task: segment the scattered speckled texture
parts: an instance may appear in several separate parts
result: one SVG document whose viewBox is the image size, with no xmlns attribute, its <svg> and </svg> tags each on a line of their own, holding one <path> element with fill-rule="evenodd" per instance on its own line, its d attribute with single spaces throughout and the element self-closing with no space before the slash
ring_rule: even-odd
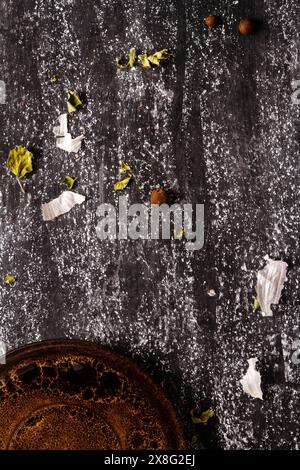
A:
<svg viewBox="0 0 300 470">
<path fill-rule="evenodd" d="M 76 337 L 106 344 L 141 363 L 162 385 L 184 421 L 188 438 L 198 432 L 204 446 L 228 449 L 296 449 L 300 444 L 300 364 L 292 363 L 293 341 L 299 338 L 299 177 L 300 105 L 291 105 L 292 80 L 300 80 L 300 6 L 297 0 L 246 0 L 240 1 L 162 0 L 1 0 L 0 5 L 0 78 L 7 84 L 7 104 L 1 105 L 0 242 L 1 277 L 10 272 L 18 277 L 15 286 L 0 286 L 0 337 L 10 348 L 47 338 Z M 150 189 L 157 186 L 172 188 L 181 202 L 205 203 L 206 216 L 204 249 L 188 253 L 182 241 L 101 241 L 96 238 L 97 208 L 101 202 L 117 203 L 117 195 L 112 188 L 118 174 L 119 158 L 131 165 L 135 178 L 127 192 L 130 203 L 148 201 Z M 263 267 L 265 254 L 289 263 L 288 277 L 279 306 L 273 306 L 274 316 L 266 319 L 251 310 L 257 271 Z M 67 88 L 76 89 L 85 96 L 86 108 L 69 119 L 70 132 L 75 136 L 85 131 L 85 146 L 76 157 L 56 148 L 52 130 L 58 115 L 66 110 L 65 98 Z M 42 222 L 40 205 L 61 194 L 60 183 L 68 173 L 78 179 L 76 190 L 87 197 L 87 202 L 51 223 Z M 169 46 L 177 51 L 176 61 L 156 70 L 117 70 L 114 56 L 127 53 L 132 46 L 150 52 Z M 33 150 L 35 172 L 25 180 L 27 195 L 23 195 L 5 163 L 9 149 L 20 144 Z M 247 358 L 255 356 L 259 359 L 264 401 L 255 400 L 243 393 L 239 381 L 247 368 Z M 190 424 L 189 409 L 213 407 L 218 418 L 206 428 Z M 260 30 L 252 37 L 243 37 L 236 33 L 237 22 L 246 15 L 259 19 Z M 216 13 L 223 17 L 223 24 L 212 31 L 201 24 L 202 17 Z M 54 73 L 60 78 L 56 84 L 49 81 Z M 215 288 L 215 298 L 206 293 Z"/>
</svg>

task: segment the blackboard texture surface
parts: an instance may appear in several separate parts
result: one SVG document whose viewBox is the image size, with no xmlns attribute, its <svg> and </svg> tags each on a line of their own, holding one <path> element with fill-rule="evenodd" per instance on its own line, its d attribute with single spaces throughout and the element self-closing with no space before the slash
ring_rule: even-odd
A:
<svg viewBox="0 0 300 470">
<path fill-rule="evenodd" d="M 126 354 L 149 371 L 171 399 L 183 421 L 189 443 L 196 434 L 201 447 L 231 449 L 296 449 L 300 444 L 300 366 L 297 351 L 299 336 L 299 184 L 300 105 L 293 90 L 300 79 L 300 6 L 298 0 L 244 0 L 238 1 L 162 0 L 0 0 L 0 80 L 6 85 L 6 103 L 0 105 L 0 228 L 0 275 L 15 274 L 15 285 L 0 285 L 0 339 L 11 349 L 34 341 L 66 337 L 92 340 Z M 119 160 L 125 160 L 131 167 L 135 178 L 125 192 L 129 203 L 149 202 L 149 190 L 161 186 L 173 191 L 178 202 L 205 203 L 205 245 L 200 251 L 186 251 L 184 240 L 143 240 L 101 241 L 96 237 L 97 207 L 104 202 L 116 204 L 118 195 L 112 186 L 118 177 Z M 257 271 L 265 265 L 264 255 L 289 263 L 288 277 L 279 305 L 273 306 L 273 317 L 266 318 L 252 308 Z M 75 89 L 83 96 L 85 107 L 68 118 L 72 136 L 85 133 L 84 148 L 76 154 L 57 149 L 53 132 L 59 114 L 66 111 L 66 90 Z M 43 222 L 40 205 L 60 195 L 66 174 L 78 178 L 75 191 L 86 196 L 86 202 L 52 222 Z M 114 57 L 127 55 L 131 47 L 151 52 L 169 47 L 176 52 L 176 59 L 160 68 L 123 70 L 117 69 Z M 9 150 L 18 144 L 30 149 L 34 156 L 34 172 L 25 179 L 26 195 L 21 193 L 15 178 L 5 166 Z M 258 357 L 264 401 L 253 399 L 242 391 L 240 381 L 250 357 Z M 196 406 L 200 412 L 212 407 L 217 415 L 206 426 L 192 424 L 189 411 Z M 252 36 L 242 36 L 236 31 L 240 18 L 256 18 L 257 30 Z M 212 30 L 201 23 L 208 14 L 219 14 L 222 23 Z M 58 82 L 50 82 L 51 75 L 57 75 Z M 216 296 L 207 295 L 212 288 Z"/>
</svg>

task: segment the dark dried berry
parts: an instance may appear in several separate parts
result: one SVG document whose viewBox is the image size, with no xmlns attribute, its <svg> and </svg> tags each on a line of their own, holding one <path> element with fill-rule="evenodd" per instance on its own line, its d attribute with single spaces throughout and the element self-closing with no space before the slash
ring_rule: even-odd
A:
<svg viewBox="0 0 300 470">
<path fill-rule="evenodd" d="M 218 24 L 218 18 L 214 15 L 210 15 L 205 18 L 204 18 L 203 22 L 207 27 L 212 28 L 216 27 Z"/>
<path fill-rule="evenodd" d="M 253 33 L 255 28 L 255 24 L 254 21 L 248 18 L 244 19 L 242 19 L 239 24 L 239 33 L 243 35 L 248 35 Z"/>
<path fill-rule="evenodd" d="M 167 192 L 162 188 L 158 188 L 160 189 L 155 189 L 151 192 L 150 199 L 150 203 L 152 204 L 156 204 L 160 205 L 168 202 L 168 197 Z"/>
</svg>

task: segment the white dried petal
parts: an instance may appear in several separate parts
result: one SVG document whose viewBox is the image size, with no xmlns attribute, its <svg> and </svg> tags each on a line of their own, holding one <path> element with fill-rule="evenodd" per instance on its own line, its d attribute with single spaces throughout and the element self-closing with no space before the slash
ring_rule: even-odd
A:
<svg viewBox="0 0 300 470">
<path fill-rule="evenodd" d="M 255 398 L 263 399 L 262 395 L 261 384 L 261 374 L 255 369 L 256 361 L 257 363 L 257 358 L 250 358 L 248 361 L 249 366 L 247 371 L 246 373 L 240 381 L 242 385 L 243 389 L 244 392 Z"/>
<path fill-rule="evenodd" d="M 272 316 L 273 314 L 271 308 L 271 304 L 278 304 L 284 284 L 287 278 L 286 275 L 288 264 L 282 261 L 271 260 L 268 256 L 265 259 L 267 260 L 267 264 L 262 270 L 258 271 L 257 276 L 257 281 L 256 290 L 257 296 L 263 316 Z"/>
<path fill-rule="evenodd" d="M 70 153 L 73 152 L 77 153 L 80 149 L 82 144 L 82 140 L 84 139 L 84 135 L 81 135 L 73 139 L 71 135 L 68 131 L 67 114 L 63 114 L 58 117 L 59 122 L 59 126 L 53 128 L 54 135 L 56 136 L 56 146 L 61 149 Z"/>
<path fill-rule="evenodd" d="M 82 140 L 84 139 L 84 135 L 81 135 L 74 139 L 72 139 L 71 135 L 72 134 L 68 133 L 63 137 L 57 138 L 57 147 L 68 152 L 73 152 L 77 153 L 80 149 L 82 144 Z"/>
<path fill-rule="evenodd" d="M 53 128 L 53 132 L 56 137 L 64 137 L 68 132 L 67 113 L 63 114 L 58 117 L 59 124 L 60 125 Z"/>
<path fill-rule="evenodd" d="M 85 196 L 75 193 L 71 191 L 64 191 L 59 197 L 54 199 L 48 203 L 42 204 L 42 212 L 43 220 L 46 221 L 52 220 L 59 216 L 68 212 L 77 204 L 82 204 L 85 200 Z"/>
</svg>

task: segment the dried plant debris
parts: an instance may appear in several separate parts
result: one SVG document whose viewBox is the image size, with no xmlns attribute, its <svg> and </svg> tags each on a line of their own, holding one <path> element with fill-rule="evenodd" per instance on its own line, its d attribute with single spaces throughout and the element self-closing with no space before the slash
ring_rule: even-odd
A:
<svg viewBox="0 0 300 470">
<path fill-rule="evenodd" d="M 136 51 L 133 47 L 131 50 L 130 48 L 129 57 L 127 63 L 122 63 L 122 61 L 120 57 L 117 57 L 116 59 L 116 63 L 119 68 L 124 69 L 131 68 L 135 66 L 136 60 Z"/>
<path fill-rule="evenodd" d="M 10 150 L 7 162 L 7 165 L 11 172 L 15 175 L 19 185 L 22 192 L 25 193 L 24 188 L 20 180 L 27 174 L 32 173 L 32 153 L 25 148 L 17 145 L 14 149 Z"/>
<path fill-rule="evenodd" d="M 13 275 L 6 275 L 3 280 L 4 283 L 10 285 L 14 284 L 16 280 L 16 277 Z"/>
<path fill-rule="evenodd" d="M 69 176 L 66 176 L 62 184 L 62 185 L 66 186 L 69 190 L 73 188 L 76 181 L 76 178 L 74 178 L 68 175 Z"/>
<path fill-rule="evenodd" d="M 284 284 L 287 278 L 286 274 L 288 265 L 284 261 L 280 261 L 272 260 L 267 255 L 264 259 L 267 261 L 267 265 L 261 270 L 257 274 L 257 283 L 256 287 L 257 299 L 263 316 L 273 316 L 273 313 L 271 309 L 271 304 L 278 304 Z"/>
<path fill-rule="evenodd" d="M 58 79 L 57 75 L 52 75 L 50 79 L 51 83 L 55 83 L 59 80 Z"/>
<path fill-rule="evenodd" d="M 119 68 L 124 69 L 128 69 L 132 68 L 136 65 L 140 65 L 143 68 L 150 68 L 153 66 L 161 66 L 161 62 L 167 61 L 176 56 L 169 49 L 164 49 L 156 52 L 152 54 L 143 53 L 137 55 L 136 51 L 133 47 L 129 53 L 129 57 L 127 62 L 123 63 L 120 57 L 116 57 L 116 63 Z"/>
<path fill-rule="evenodd" d="M 211 409 L 211 408 L 201 413 L 200 417 L 196 416 L 195 416 L 197 409 L 195 408 L 193 409 L 192 409 L 190 413 L 192 421 L 195 424 L 200 424 L 207 425 L 209 419 L 213 417 L 215 414 L 214 410 Z"/>
<path fill-rule="evenodd" d="M 69 153 L 73 152 L 77 154 L 80 149 L 82 144 L 82 140 L 84 139 L 84 135 L 81 135 L 73 139 L 72 139 L 71 135 L 68 131 L 67 114 L 63 114 L 58 117 L 59 125 L 53 128 L 53 132 L 56 137 L 56 146 L 61 149 Z"/>
<path fill-rule="evenodd" d="M 261 384 L 261 373 L 256 370 L 255 366 L 258 359 L 256 358 L 251 358 L 247 361 L 249 365 L 246 373 L 240 381 L 242 385 L 244 392 L 255 398 L 263 399 L 262 395 Z"/>
<path fill-rule="evenodd" d="M 138 55 L 138 59 L 139 59 L 143 68 L 152 68 L 150 67 L 154 65 L 157 66 L 161 66 L 161 63 L 175 57 L 175 53 L 174 55 L 169 49 L 164 49 L 150 55 L 146 54 L 142 54 Z"/>
<path fill-rule="evenodd" d="M 78 112 L 83 106 L 83 104 L 76 91 L 72 90 L 68 90 L 67 97 L 67 103 L 68 111 L 69 113 Z"/>
<path fill-rule="evenodd" d="M 82 204 L 85 200 L 85 196 L 69 191 L 64 191 L 59 197 L 53 200 L 48 203 L 42 204 L 42 215 L 44 221 L 49 221 L 54 219 L 59 216 L 68 212 L 77 204 Z"/>
<path fill-rule="evenodd" d="M 114 190 L 124 190 L 128 185 L 133 177 L 131 168 L 128 164 L 123 161 L 120 162 L 119 172 L 122 176 L 121 177 L 114 186 Z"/>
<path fill-rule="evenodd" d="M 260 305 L 259 301 L 257 297 L 255 297 L 253 303 L 252 308 L 253 306 L 253 311 L 255 312 L 260 309 Z"/>
</svg>

